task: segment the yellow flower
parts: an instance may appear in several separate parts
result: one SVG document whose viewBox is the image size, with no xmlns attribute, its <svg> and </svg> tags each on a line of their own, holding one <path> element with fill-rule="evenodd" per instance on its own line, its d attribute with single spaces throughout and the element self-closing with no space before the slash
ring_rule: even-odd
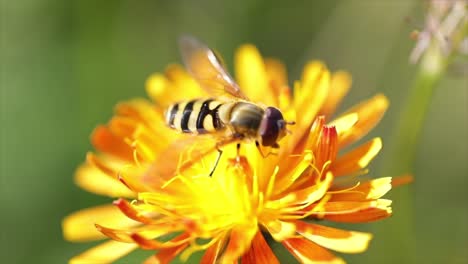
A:
<svg viewBox="0 0 468 264">
<path fill-rule="evenodd" d="M 321 62 L 314 61 L 306 65 L 300 81 L 294 83 L 293 95 L 291 95 L 284 66 L 277 60 L 262 58 L 256 48 L 246 44 L 236 53 L 235 66 L 237 79 L 244 92 L 252 101 L 277 107 L 283 112 L 286 120 L 296 120 L 296 125 L 288 127 L 292 133 L 281 140 L 279 153 L 263 158 L 253 143 L 242 143 L 239 156 L 235 144 L 224 146 L 221 159 L 212 177 L 208 177 L 218 153 L 212 149 L 200 152 L 202 141 L 194 140 L 193 153 L 189 148 L 183 152 L 170 151 L 182 136 L 165 126 L 163 112 L 165 106 L 176 101 L 207 96 L 196 82 L 178 65 L 169 66 L 165 74 L 155 74 L 148 79 L 147 90 L 153 102 L 140 99 L 118 104 L 116 114 L 107 125 L 97 127 L 91 138 L 98 154 L 88 153 L 86 162 L 77 170 L 75 181 L 83 189 L 102 195 L 122 198 L 109 205 L 82 210 L 64 218 L 63 229 L 65 238 L 72 241 L 86 241 L 108 237 L 112 239 L 73 258 L 70 263 L 110 263 L 138 247 L 157 251 L 144 263 L 167 263 L 177 256 L 186 259 L 195 251 L 205 250 L 201 263 L 233 263 L 240 259 L 244 263 L 279 263 L 268 244 L 280 242 L 300 262 L 339 263 L 345 262 L 330 252 L 358 253 L 367 249 L 371 234 L 328 227 L 320 224 L 319 219 L 347 223 L 370 222 L 388 217 L 391 213 L 390 200 L 380 198 L 392 188 L 391 178 L 382 178 L 361 182 L 356 177 L 367 173 L 366 167 L 382 148 L 381 138 L 375 138 L 342 154 L 341 150 L 360 139 L 378 123 L 388 106 L 388 100 L 382 95 L 378 95 L 360 104 L 329 123 L 325 123 L 347 92 L 351 84 L 351 77 L 345 72 L 330 73 Z M 273 241 L 266 243 L 265 234 L 272 237 Z"/>
</svg>

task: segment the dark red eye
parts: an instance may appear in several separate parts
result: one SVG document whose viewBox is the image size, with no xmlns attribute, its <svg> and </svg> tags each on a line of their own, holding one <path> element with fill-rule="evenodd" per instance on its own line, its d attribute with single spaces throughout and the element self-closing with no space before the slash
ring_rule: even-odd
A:
<svg viewBox="0 0 468 264">
<path fill-rule="evenodd" d="M 277 109 L 273 107 L 267 107 L 260 125 L 259 132 L 262 139 L 262 146 L 272 146 L 276 144 L 277 139 L 280 132 L 284 127 L 285 123 L 281 112 Z"/>
</svg>

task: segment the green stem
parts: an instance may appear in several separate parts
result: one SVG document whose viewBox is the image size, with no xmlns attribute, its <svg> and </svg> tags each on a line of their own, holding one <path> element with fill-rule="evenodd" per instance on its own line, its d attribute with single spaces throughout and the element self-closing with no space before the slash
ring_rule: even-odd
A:
<svg viewBox="0 0 468 264">
<path fill-rule="evenodd" d="M 447 62 L 447 58 L 442 54 L 440 49 L 434 41 L 424 55 L 420 64 L 420 67 L 410 90 L 406 101 L 400 113 L 399 121 L 392 137 L 387 144 L 390 148 L 390 156 L 387 156 L 380 175 L 387 176 L 397 176 L 406 173 L 413 173 L 414 169 L 413 165 L 416 151 L 418 147 L 419 140 L 419 136 L 423 127 L 427 111 L 435 88 L 446 70 Z M 394 213 L 392 219 L 384 224 L 378 222 L 373 229 L 377 241 L 372 245 L 373 249 L 369 257 L 371 263 L 417 263 L 417 258 L 416 245 L 414 239 L 414 221 L 413 192 L 412 188 L 403 188 L 394 189 L 388 198 L 394 200 L 393 209 Z M 380 252 L 388 252 L 383 259 L 381 255 L 376 254 Z"/>
<path fill-rule="evenodd" d="M 432 96 L 435 87 L 445 72 L 446 66 L 446 58 L 441 54 L 440 50 L 436 45 L 432 45 L 423 58 L 420 67 L 419 71 L 409 93 L 406 103 L 401 111 L 398 125 L 392 141 L 393 148 L 392 157 L 386 163 L 387 165 L 384 170 L 385 174 L 396 175 L 411 172 L 413 172 L 413 166 L 415 154 L 418 144 L 418 140 Z"/>
</svg>

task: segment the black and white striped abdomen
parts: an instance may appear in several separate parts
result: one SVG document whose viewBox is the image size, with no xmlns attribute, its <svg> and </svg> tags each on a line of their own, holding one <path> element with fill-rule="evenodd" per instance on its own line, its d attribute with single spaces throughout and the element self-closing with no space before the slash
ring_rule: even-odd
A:
<svg viewBox="0 0 468 264">
<path fill-rule="evenodd" d="M 168 126 L 183 133 L 189 133 L 202 134 L 215 132 L 225 127 L 224 126 L 219 118 L 218 111 L 222 103 L 213 99 L 196 99 L 191 101 L 179 102 L 168 107 L 165 114 L 165 121 Z"/>
</svg>

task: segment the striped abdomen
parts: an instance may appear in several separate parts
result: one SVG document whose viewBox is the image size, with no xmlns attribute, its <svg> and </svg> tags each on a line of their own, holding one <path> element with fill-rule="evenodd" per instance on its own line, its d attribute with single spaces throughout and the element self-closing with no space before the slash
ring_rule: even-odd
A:
<svg viewBox="0 0 468 264">
<path fill-rule="evenodd" d="M 166 123 L 168 126 L 181 132 L 187 133 L 204 134 L 218 131 L 224 127 L 219 117 L 218 111 L 222 103 L 213 99 L 198 99 L 189 101 L 176 103 L 168 107 L 166 111 L 165 118 Z"/>
</svg>

